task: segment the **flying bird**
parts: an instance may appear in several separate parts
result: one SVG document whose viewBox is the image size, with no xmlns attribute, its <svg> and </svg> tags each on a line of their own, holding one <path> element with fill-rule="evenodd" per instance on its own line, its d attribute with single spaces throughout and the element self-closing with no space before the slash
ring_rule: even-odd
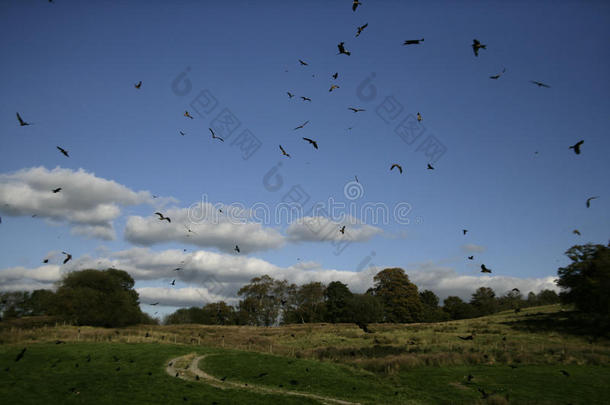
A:
<svg viewBox="0 0 610 405">
<path fill-rule="evenodd" d="M 492 272 L 491 269 L 487 268 L 484 264 L 481 264 L 481 272 L 484 273 L 490 273 Z"/>
<path fill-rule="evenodd" d="M 188 118 L 193 119 L 193 118 L 188 111 L 185 111 L 183 115 Z"/>
<path fill-rule="evenodd" d="M 160 302 L 157 302 L 153 303 L 149 304 L 149 305 L 154 306 L 158 305 L 159 303 Z"/>
<path fill-rule="evenodd" d="M 538 86 L 539 87 L 551 88 L 550 87 L 550 86 L 541 82 L 537 81 L 530 80 L 530 83 L 532 83 Z"/>
<path fill-rule="evenodd" d="M 133 86 L 137 89 L 140 89 L 142 84 L 142 81 L 139 81 L 138 83 Z"/>
<path fill-rule="evenodd" d="M 61 253 L 66 255 L 66 258 L 64 259 L 63 264 L 65 264 L 70 260 L 72 259 L 72 255 L 66 252 L 61 251 L 63 252 Z"/>
<path fill-rule="evenodd" d="M 15 362 L 17 362 L 23 358 L 24 354 L 25 353 L 27 348 L 23 348 L 20 353 L 19 352 L 17 356 L 16 357 Z"/>
<path fill-rule="evenodd" d="M 61 191 L 63 189 L 60 187 L 52 190 L 53 193 L 57 193 Z"/>
<path fill-rule="evenodd" d="M 288 94 L 289 98 L 293 98 L 294 96 L 295 95 L 290 92 L 287 92 L 287 96 Z"/>
<path fill-rule="evenodd" d="M 580 140 L 580 141 L 573 145 L 568 148 L 570 149 L 574 149 L 574 151 L 576 154 L 580 154 L 580 147 L 584 142 L 584 140 Z"/>
<path fill-rule="evenodd" d="M 399 171 L 402 175 L 403 170 L 401 166 L 398 164 L 394 163 L 393 165 L 392 163 L 390 170 L 393 170 L 395 167 L 398 168 Z"/>
<path fill-rule="evenodd" d="M 564 375 L 564 376 L 569 377 L 570 375 L 568 372 L 562 369 L 562 370 L 559 371 Z"/>
<path fill-rule="evenodd" d="M 186 134 L 182 131 L 179 131 L 180 135 L 184 136 Z"/>
<path fill-rule="evenodd" d="M 302 124 L 294 128 L 294 130 L 301 129 L 305 127 L 309 121 L 308 119 L 307 121 L 306 121 Z"/>
<path fill-rule="evenodd" d="M 234 251 L 237 251 L 235 252 L 240 253 L 240 249 L 238 245 L 236 245 L 234 249 Z"/>
<path fill-rule="evenodd" d="M 358 184 L 359 182 L 357 175 L 355 175 L 355 180 Z"/>
<path fill-rule="evenodd" d="M 422 121 L 422 117 L 420 113 L 418 111 L 417 115 L 417 119 L 419 123 L 420 122 Z"/>
<path fill-rule="evenodd" d="M 220 137 L 215 135 L 215 133 L 212 128 L 209 128 L 209 132 L 210 131 L 212 135 L 212 139 L 218 139 L 223 142 L 224 142 L 224 139 Z"/>
<path fill-rule="evenodd" d="M 47 264 L 49 261 L 49 259 L 45 259 L 44 258 L 43 263 Z"/>
<path fill-rule="evenodd" d="M 571 233 L 581 236 L 581 234 L 579 230 L 576 229 Z"/>
<path fill-rule="evenodd" d="M 307 101 L 311 102 L 312 101 L 311 99 L 307 97 L 301 96 L 301 98 L 303 101 Z"/>
<path fill-rule="evenodd" d="M 356 36 L 357 38 L 368 25 L 368 23 L 365 23 L 364 25 L 357 27 L 357 32 Z"/>
<path fill-rule="evenodd" d="M 332 84 L 329 90 L 329 92 L 331 92 L 335 89 L 340 88 L 338 85 Z"/>
<path fill-rule="evenodd" d="M 68 151 L 64 149 L 59 146 L 57 146 L 57 148 L 61 153 L 67 157 L 69 157 Z"/>
<path fill-rule="evenodd" d="M 17 111 L 16 115 L 19 122 L 20 126 L 27 126 L 31 124 L 29 123 L 24 121 L 21 117 L 19 113 Z"/>
<path fill-rule="evenodd" d="M 591 197 L 586 200 L 586 207 L 589 208 L 590 208 L 590 202 L 595 199 L 599 198 L 599 196 L 593 196 L 595 197 Z"/>
<path fill-rule="evenodd" d="M 362 3 L 357 0 L 353 0 L 352 10 L 355 12 L 358 6 L 362 4 Z"/>
<path fill-rule="evenodd" d="M 319 149 L 318 148 L 317 142 L 311 139 L 304 137 L 301 139 L 305 140 L 311 144 L 312 144 L 315 149 Z"/>
<path fill-rule="evenodd" d="M 502 74 L 505 73 L 506 69 L 504 68 L 501 73 L 499 73 L 495 75 L 489 77 L 490 79 L 494 79 L 495 80 L 499 79 Z"/>
<path fill-rule="evenodd" d="M 336 73 L 332 75 L 333 79 L 335 79 L 335 81 L 338 77 L 338 72 L 336 72 Z"/>
<path fill-rule="evenodd" d="M 424 41 L 424 38 L 420 39 L 412 40 L 405 40 L 403 44 L 404 45 L 410 45 L 419 44 Z"/>
<path fill-rule="evenodd" d="M 427 165 L 427 169 L 430 170 L 434 170 L 434 168 L 429 162 Z"/>
<path fill-rule="evenodd" d="M 466 235 L 468 231 L 467 229 L 462 229 L 463 235 Z"/>
<path fill-rule="evenodd" d="M 478 56 L 479 49 L 486 49 L 486 45 L 482 44 L 476 39 L 474 39 L 473 42 L 472 46 L 475 56 L 479 57 Z"/>
<path fill-rule="evenodd" d="M 170 284 L 173 286 L 175 286 L 175 281 L 176 281 L 174 278 L 173 280 Z"/>
<path fill-rule="evenodd" d="M 298 60 L 300 64 L 300 65 L 305 66 L 309 65 L 308 64 L 308 63 L 300 59 Z"/>
<path fill-rule="evenodd" d="M 159 216 L 159 220 L 166 220 L 170 223 L 171 223 L 171 219 L 170 218 L 165 216 L 162 213 L 158 212 L 154 212 L 156 213 L 154 214 Z"/>
<path fill-rule="evenodd" d="M 290 154 L 287 153 L 281 145 L 279 145 L 279 147 L 282 153 L 282 155 L 286 156 L 290 158 Z"/>
<path fill-rule="evenodd" d="M 459 336 L 458 337 L 459 339 L 464 340 L 473 340 L 474 336 L 472 334 L 470 335 L 465 337 Z"/>
<path fill-rule="evenodd" d="M 468 256 L 469 261 L 470 260 L 474 260 L 474 256 Z"/>
<path fill-rule="evenodd" d="M 339 232 L 342 234 L 346 233 L 345 232 L 345 230 L 346 226 L 344 225 L 340 228 Z"/>
<path fill-rule="evenodd" d="M 359 112 L 366 111 L 365 109 L 350 107 L 347 108 L 350 110 L 351 110 L 355 113 Z"/>
<path fill-rule="evenodd" d="M 340 42 L 337 46 L 338 46 L 339 53 L 337 54 L 345 54 L 349 56 L 352 54 L 344 48 L 344 42 Z"/>
</svg>

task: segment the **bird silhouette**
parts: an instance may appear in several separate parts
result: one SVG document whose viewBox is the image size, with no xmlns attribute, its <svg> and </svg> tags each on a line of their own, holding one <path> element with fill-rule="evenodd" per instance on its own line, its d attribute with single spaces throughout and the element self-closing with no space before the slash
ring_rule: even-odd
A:
<svg viewBox="0 0 610 405">
<path fill-rule="evenodd" d="M 185 111 L 183 115 L 188 118 L 193 119 L 193 118 L 188 111 Z"/>
<path fill-rule="evenodd" d="M 186 134 L 182 131 L 179 131 L 180 135 L 184 136 Z"/>
<path fill-rule="evenodd" d="M 295 95 L 290 92 L 287 92 L 287 96 L 288 94 L 289 98 L 293 98 L 294 96 Z"/>
<path fill-rule="evenodd" d="M 309 97 L 301 96 L 301 98 L 303 101 L 307 101 L 311 102 L 312 101 Z"/>
<path fill-rule="evenodd" d="M 429 162 L 427 165 L 427 169 L 430 170 L 434 170 L 434 168 Z"/>
<path fill-rule="evenodd" d="M 348 107 L 348 109 L 353 111 L 354 113 L 366 111 L 365 109 L 350 107 Z"/>
<path fill-rule="evenodd" d="M 223 376 L 223 377 L 219 379 L 224 382 L 226 380 L 227 376 Z"/>
<path fill-rule="evenodd" d="M 317 142 L 309 138 L 304 137 L 301 139 L 305 140 L 311 144 L 312 144 L 315 149 L 319 149 L 318 148 Z"/>
<path fill-rule="evenodd" d="M 489 394 L 486 392 L 481 388 L 477 388 L 478 390 L 482 395 L 482 399 L 485 399 L 489 397 Z"/>
<path fill-rule="evenodd" d="M 48 263 L 49 261 L 49 259 L 45 259 L 44 258 L 43 263 Z"/>
<path fill-rule="evenodd" d="M 581 236 L 581 234 L 579 230 L 576 229 L 571 233 Z"/>
<path fill-rule="evenodd" d="M 595 199 L 599 198 L 599 196 L 592 196 L 594 197 L 589 197 L 586 201 L 586 207 L 589 208 L 590 206 L 591 201 Z"/>
<path fill-rule="evenodd" d="M 23 120 L 19 113 L 17 111 L 16 115 L 19 122 L 20 126 L 26 126 L 31 125 L 31 124 Z"/>
<path fill-rule="evenodd" d="M 154 302 L 156 303 L 151 303 L 148 305 L 155 306 L 159 304 L 159 302 Z"/>
<path fill-rule="evenodd" d="M 334 84 L 333 83 L 329 89 L 329 92 L 331 92 L 335 89 L 337 89 L 341 87 L 339 86 Z"/>
<path fill-rule="evenodd" d="M 215 133 L 212 128 L 209 128 L 209 132 L 210 131 L 212 135 L 212 139 L 218 139 L 222 142 L 224 142 L 224 139 L 220 137 L 215 135 Z"/>
<path fill-rule="evenodd" d="M 345 230 L 346 226 L 344 225 L 340 228 L 339 232 L 342 234 L 346 233 L 345 232 Z"/>
<path fill-rule="evenodd" d="M 308 64 L 308 63 L 300 59 L 298 60 L 300 64 L 300 65 L 305 66 L 309 65 Z"/>
<path fill-rule="evenodd" d="M 287 153 L 281 145 L 279 145 L 280 151 L 281 149 L 282 155 L 283 155 L 289 158 L 290 158 L 290 154 Z"/>
<path fill-rule="evenodd" d="M 486 45 L 482 44 L 476 39 L 474 39 L 473 42 L 472 46 L 475 56 L 479 57 L 478 56 L 479 49 L 486 49 Z"/>
<path fill-rule="evenodd" d="M 361 329 L 366 333 L 374 333 L 368 329 L 368 325 L 365 323 L 358 321 L 359 322 L 355 322 L 357 326 Z"/>
<path fill-rule="evenodd" d="M 61 153 L 67 157 L 69 157 L 68 151 L 59 146 L 57 146 L 57 148 Z"/>
<path fill-rule="evenodd" d="M 418 111 L 417 115 L 417 119 L 419 123 L 420 122 L 422 121 L 422 117 L 420 113 Z"/>
<path fill-rule="evenodd" d="M 138 83 L 133 86 L 137 89 L 140 89 L 142 84 L 142 81 L 139 81 Z"/>
<path fill-rule="evenodd" d="M 461 336 L 457 336 L 459 339 L 464 340 L 472 340 L 474 339 L 474 335 L 471 334 L 471 335 L 463 337 Z"/>
<path fill-rule="evenodd" d="M 156 213 L 154 214 L 159 216 L 159 220 L 166 220 L 170 223 L 171 223 L 171 219 L 170 218 L 165 216 L 162 213 L 158 212 L 154 212 Z"/>
<path fill-rule="evenodd" d="M 580 154 L 580 147 L 584 142 L 584 140 L 580 140 L 580 141 L 573 145 L 568 148 L 570 149 L 574 149 L 574 151 L 576 154 Z"/>
<path fill-rule="evenodd" d="M 18 354 L 15 359 L 15 363 L 16 362 L 20 361 L 23 357 L 27 349 L 28 348 L 23 348 Z"/>
<path fill-rule="evenodd" d="M 392 163 L 390 170 L 393 170 L 395 167 L 398 168 L 398 169 L 401 174 L 403 173 L 403 169 L 402 169 L 401 165 L 400 165 L 396 163 L 394 163 L 393 165 Z"/>
<path fill-rule="evenodd" d="M 352 54 L 344 48 L 344 42 L 340 42 L 337 46 L 338 46 L 339 53 L 337 54 L 347 54 L 345 55 L 349 56 Z"/>
<path fill-rule="evenodd" d="M 410 40 L 405 40 L 403 44 L 404 45 L 409 45 L 420 44 L 420 42 L 424 42 L 424 38 L 420 39 Z"/>
<path fill-rule="evenodd" d="M 61 191 L 63 189 L 60 187 L 52 190 L 53 193 L 57 193 Z"/>
<path fill-rule="evenodd" d="M 335 81 L 338 77 L 338 72 L 336 72 L 336 73 L 332 75 L 333 79 L 335 79 Z"/>
<path fill-rule="evenodd" d="M 502 72 L 495 75 L 489 77 L 490 79 L 494 79 L 495 80 L 499 79 L 502 74 L 505 73 L 506 69 L 504 68 L 503 68 Z"/>
<path fill-rule="evenodd" d="M 63 252 L 61 253 L 66 255 L 66 258 L 64 259 L 63 264 L 65 264 L 70 260 L 72 259 L 72 255 L 66 252 L 61 251 Z"/>
<path fill-rule="evenodd" d="M 474 260 L 474 256 L 468 256 L 469 261 L 470 260 Z"/>
<path fill-rule="evenodd" d="M 175 281 L 176 281 L 174 278 L 173 280 L 170 284 L 173 286 L 175 286 Z"/>
<path fill-rule="evenodd" d="M 467 229 L 462 229 L 463 235 L 466 235 L 468 231 Z"/>
<path fill-rule="evenodd" d="M 550 86 L 544 83 L 538 81 L 530 80 L 530 83 L 532 83 L 538 86 L 539 87 L 550 88 Z"/>
<path fill-rule="evenodd" d="M 368 23 L 365 23 L 364 25 L 357 27 L 357 32 L 355 36 L 358 37 L 362 32 L 368 25 Z"/>
<path fill-rule="evenodd" d="M 490 273 L 492 272 L 491 269 L 487 268 L 484 264 L 481 264 L 481 272 L 484 273 Z"/>
<path fill-rule="evenodd" d="M 240 249 L 238 245 L 235 245 L 234 251 L 237 251 L 235 252 L 240 253 Z"/>
<path fill-rule="evenodd" d="M 355 177 L 355 180 L 358 184 L 359 182 L 357 175 L 353 176 Z"/>
<path fill-rule="evenodd" d="M 310 120 L 306 121 L 302 124 L 294 128 L 294 130 L 300 129 L 304 128 L 308 123 L 309 121 Z"/>
<path fill-rule="evenodd" d="M 560 373 L 567 377 L 571 376 L 570 375 L 567 371 L 562 369 L 561 371 L 560 369 Z"/>
<path fill-rule="evenodd" d="M 269 374 L 265 372 L 261 373 L 255 378 L 261 378 Z"/>
<path fill-rule="evenodd" d="M 358 6 L 362 4 L 361 2 L 357 0 L 353 0 L 352 10 L 355 12 Z"/>
</svg>

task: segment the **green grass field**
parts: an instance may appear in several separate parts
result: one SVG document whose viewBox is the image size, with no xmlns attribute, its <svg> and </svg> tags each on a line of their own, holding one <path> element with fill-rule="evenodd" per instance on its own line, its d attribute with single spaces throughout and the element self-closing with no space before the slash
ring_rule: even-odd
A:
<svg viewBox="0 0 610 405">
<path fill-rule="evenodd" d="M 559 306 L 529 308 L 520 314 L 504 313 L 482 318 L 434 324 L 388 325 L 370 325 L 374 333 L 366 334 L 353 325 L 298 325 L 275 328 L 219 327 L 193 325 L 138 327 L 117 329 L 81 328 L 63 326 L 28 329 L 4 326 L 0 331 L 0 399 L 7 404 L 107 404 L 173 403 L 220 404 L 301 404 L 330 402 L 291 395 L 289 391 L 308 393 L 328 398 L 363 404 L 606 404 L 610 395 L 610 343 L 605 339 L 567 332 L 562 326 Z M 203 380 L 183 379 L 168 374 L 165 369 L 169 360 L 190 353 L 207 356 L 199 362 L 200 369 L 213 376 L 241 386 L 221 389 Z M 22 360 L 15 362 L 15 358 L 22 348 L 27 348 Z M 457 338 L 472 333 L 473 341 L 463 341 Z M 274 392 L 256 391 L 257 386 Z M 54 344 L 56 339 L 64 340 L 66 344 Z M 480 390 L 489 395 L 486 399 Z"/>
</svg>

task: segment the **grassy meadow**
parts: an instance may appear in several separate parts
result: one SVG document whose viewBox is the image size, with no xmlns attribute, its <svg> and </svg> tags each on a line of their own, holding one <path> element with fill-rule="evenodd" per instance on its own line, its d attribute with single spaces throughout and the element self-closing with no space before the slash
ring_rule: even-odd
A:
<svg viewBox="0 0 610 405">
<path fill-rule="evenodd" d="M 430 324 L 376 324 L 368 326 L 373 333 L 365 333 L 353 324 L 334 324 L 293 325 L 274 328 L 200 325 L 144 326 L 114 329 L 39 324 L 35 327 L 25 327 L 24 320 L 0 323 L 0 397 L 12 404 L 64 403 L 111 404 L 121 403 L 272 404 L 338 403 L 393 404 L 603 404 L 610 398 L 610 341 L 570 327 L 559 306 L 525 308 L 521 313 L 507 312 L 481 318 Z M 165 369 L 170 360 L 187 354 L 206 355 L 199 363 L 200 370 L 227 383 L 227 387 L 217 386 L 206 381 L 170 376 Z M 295 392 L 315 394 L 328 400 L 298 397 Z M 15 357 L 23 348 L 27 348 L 22 359 L 15 363 Z M 473 340 L 458 339 L 471 335 Z M 255 387 L 267 388 L 264 393 Z"/>
</svg>

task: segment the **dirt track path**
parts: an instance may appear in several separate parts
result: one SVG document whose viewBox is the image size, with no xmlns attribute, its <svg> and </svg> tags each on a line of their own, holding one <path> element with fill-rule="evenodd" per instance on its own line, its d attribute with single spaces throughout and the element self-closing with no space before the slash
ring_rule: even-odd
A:
<svg viewBox="0 0 610 405">
<path fill-rule="evenodd" d="M 170 360 L 166 368 L 166 372 L 172 376 L 192 381 L 196 380 L 199 376 L 199 381 L 203 381 L 215 387 L 223 389 L 240 389 L 265 394 L 286 395 L 304 397 L 319 401 L 324 404 L 360 405 L 359 403 L 346 401 L 318 395 L 301 392 L 276 389 L 268 387 L 229 381 L 223 381 L 213 376 L 206 373 L 198 367 L 199 361 L 208 355 L 198 356 L 195 354 L 191 354 Z"/>
</svg>

